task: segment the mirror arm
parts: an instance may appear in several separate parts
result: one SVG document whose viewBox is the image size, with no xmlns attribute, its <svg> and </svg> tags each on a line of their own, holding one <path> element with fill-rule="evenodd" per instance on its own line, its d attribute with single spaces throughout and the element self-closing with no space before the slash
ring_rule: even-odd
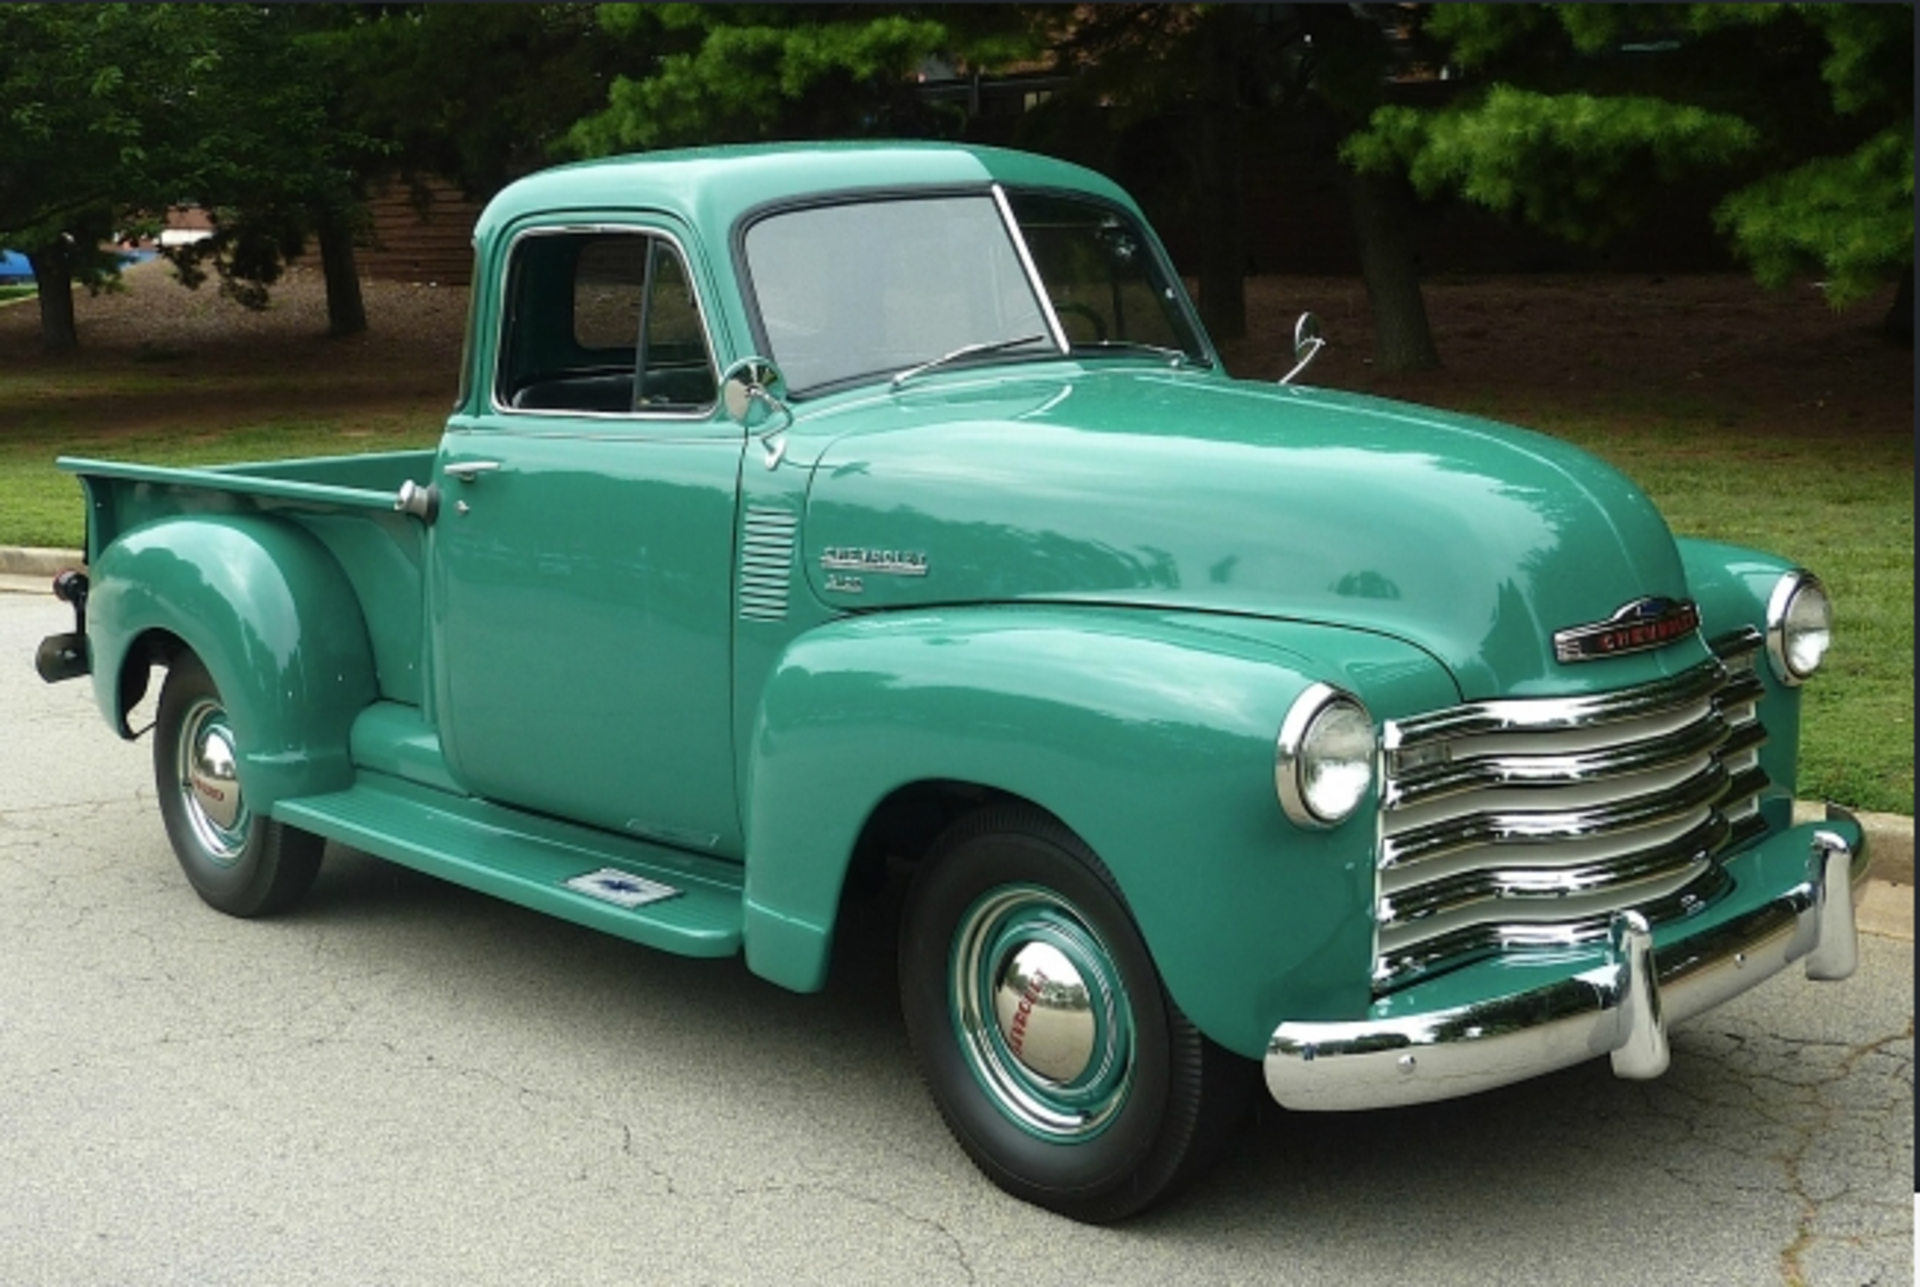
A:
<svg viewBox="0 0 1920 1287">
<path fill-rule="evenodd" d="M 1310 365 L 1325 346 L 1326 341 L 1319 337 L 1314 337 L 1304 347 L 1295 364 L 1288 372 L 1279 379 L 1278 383 L 1282 385 L 1289 384 Z"/>
<path fill-rule="evenodd" d="M 782 457 L 787 456 L 787 441 L 783 435 L 793 426 L 793 409 L 756 384 L 746 392 L 748 397 L 767 405 L 781 417 L 780 423 L 762 429 L 755 436 L 766 453 L 764 464 L 769 469 L 778 469 Z"/>
<path fill-rule="evenodd" d="M 1310 311 L 1301 313 L 1296 322 L 1294 330 L 1294 349 L 1295 365 L 1277 381 L 1282 386 L 1288 385 L 1311 364 L 1326 344 L 1319 320 L 1316 315 Z"/>
<path fill-rule="evenodd" d="M 786 448 L 786 441 L 783 435 L 793 422 L 793 415 L 790 408 L 760 385 L 750 385 L 747 390 L 749 398 L 762 404 L 781 417 L 779 422 L 753 435 L 760 443 L 766 453 L 763 463 L 768 470 L 774 470 L 783 459 Z"/>
</svg>

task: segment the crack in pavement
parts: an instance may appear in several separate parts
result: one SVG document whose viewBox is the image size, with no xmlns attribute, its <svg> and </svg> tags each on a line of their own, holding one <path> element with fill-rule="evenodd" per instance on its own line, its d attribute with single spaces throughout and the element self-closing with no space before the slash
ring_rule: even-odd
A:
<svg viewBox="0 0 1920 1287">
<path fill-rule="evenodd" d="M 1904 1031 L 1857 1044 L 1788 1039 L 1787 1043 L 1843 1050 L 1837 1069 L 1807 1085 L 1809 1106 L 1819 1114 L 1817 1120 L 1797 1125 L 1795 1146 L 1781 1159 L 1790 1191 L 1802 1208 L 1793 1240 L 1782 1251 L 1780 1259 L 1781 1279 L 1792 1287 L 1801 1287 L 1809 1281 L 1805 1267 L 1806 1257 L 1825 1236 L 1816 1227 L 1829 1205 L 1854 1194 L 1854 1185 L 1847 1181 L 1832 1191 L 1817 1195 L 1805 1174 L 1810 1150 L 1831 1132 L 1838 1120 L 1842 1109 L 1822 1092 L 1849 1079 L 1861 1064 L 1877 1055 L 1892 1055 L 1896 1071 L 1903 1066 L 1907 1071 L 1908 1105 L 1911 1101 L 1913 1022 L 1910 1018 Z M 1908 1043 L 1904 1058 L 1888 1048 L 1902 1042 Z M 1877 1204 L 1905 1210 L 1904 1202 Z M 1861 1106 L 1850 1102 L 1845 1108 L 1858 1112 Z"/>
</svg>

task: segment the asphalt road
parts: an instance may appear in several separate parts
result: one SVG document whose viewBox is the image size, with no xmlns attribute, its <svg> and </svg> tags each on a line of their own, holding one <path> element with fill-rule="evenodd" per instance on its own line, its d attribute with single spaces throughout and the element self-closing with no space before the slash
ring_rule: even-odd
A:
<svg viewBox="0 0 1920 1287">
<path fill-rule="evenodd" d="M 146 742 L 122 745 L 103 724 L 85 682 L 42 686 L 29 665 L 38 637 L 67 627 L 68 610 L 44 596 L 0 595 L 0 1284 L 25 1284 L 942 1283 L 1905 1283 L 1913 1280 L 1913 957 L 1911 941 L 1868 934 L 1854 980 L 1817 986 L 1791 973 L 1673 1032 L 1674 1068 L 1653 1084 L 1614 1081 L 1603 1062 L 1464 1102 L 1356 1116 L 1265 1115 L 1219 1169 L 1185 1198 L 1120 1228 L 1083 1228 L 1002 1197 L 949 1142 L 908 1061 L 884 933 L 850 943 L 824 996 L 796 997 L 754 978 L 740 964 L 682 961 L 533 915 L 336 848 L 307 904 L 279 921 L 238 922 L 203 908 L 178 874 L 154 808 Z"/>
</svg>

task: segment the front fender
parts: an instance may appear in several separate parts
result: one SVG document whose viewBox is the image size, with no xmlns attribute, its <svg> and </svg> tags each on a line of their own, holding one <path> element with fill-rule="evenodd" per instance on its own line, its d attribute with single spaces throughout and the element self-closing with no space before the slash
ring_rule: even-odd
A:
<svg viewBox="0 0 1920 1287">
<path fill-rule="evenodd" d="M 133 648 L 147 634 L 160 630 L 178 638 L 200 658 L 223 696 L 242 752 L 237 773 L 253 807 L 263 811 L 282 798 L 345 788 L 352 780 L 347 734 L 353 719 L 376 695 L 372 654 L 360 605 L 338 563 L 314 537 L 294 525 L 258 515 L 196 515 L 160 519 L 123 533 L 93 563 L 87 622 L 96 699 L 110 723 L 126 737 L 121 676 Z"/>
<path fill-rule="evenodd" d="M 1702 633 L 1710 640 L 1747 627 L 1766 633 L 1768 602 L 1779 579 L 1795 570 L 1795 565 L 1776 556 L 1739 546 L 1690 538 L 1675 540 L 1687 574 L 1689 589 L 1701 611 Z M 1790 826 L 1800 740 L 1801 690 L 1782 684 L 1763 654 L 1755 661 L 1755 670 L 1764 682 L 1763 719 L 1769 735 L 1758 756 L 1770 784 L 1759 800 L 1770 829 L 1777 832 Z"/>
<path fill-rule="evenodd" d="M 1363 1006 L 1368 995 L 1374 838 L 1370 806 L 1330 832 L 1298 830 L 1281 814 L 1274 787 L 1275 734 L 1292 699 L 1316 679 L 1343 685 L 1389 717 L 1458 700 L 1439 665 L 1407 645 L 1366 633 L 1293 624 L 1106 608 L 978 608 L 866 617 L 830 624 L 791 643 L 769 679 L 751 740 L 747 786 L 747 962 L 758 973 L 799 990 L 821 987 L 846 864 L 867 817 L 891 792 L 918 781 L 953 780 L 1005 791 L 1049 810 L 1099 854 L 1116 878 L 1172 995 L 1203 1032 L 1248 1056 L 1263 1053 L 1274 1013 L 1330 1016 Z"/>
</svg>

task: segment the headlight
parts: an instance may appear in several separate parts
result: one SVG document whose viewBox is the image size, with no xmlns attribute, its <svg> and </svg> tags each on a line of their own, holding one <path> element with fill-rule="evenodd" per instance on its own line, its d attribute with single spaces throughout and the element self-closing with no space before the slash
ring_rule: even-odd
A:
<svg viewBox="0 0 1920 1287">
<path fill-rule="evenodd" d="M 1798 571 L 1783 576 L 1770 597 L 1767 616 L 1767 648 L 1773 670 L 1783 685 L 1798 686 L 1820 666 L 1830 644 L 1832 611 L 1830 601 L 1820 581 L 1808 572 Z"/>
<path fill-rule="evenodd" d="M 1319 828 L 1332 827 L 1351 815 L 1372 788 L 1377 737 L 1371 717 L 1358 700 L 1325 684 L 1313 684 L 1297 698 L 1283 722 L 1277 742 L 1276 785 L 1283 811 L 1298 825 Z"/>
</svg>

